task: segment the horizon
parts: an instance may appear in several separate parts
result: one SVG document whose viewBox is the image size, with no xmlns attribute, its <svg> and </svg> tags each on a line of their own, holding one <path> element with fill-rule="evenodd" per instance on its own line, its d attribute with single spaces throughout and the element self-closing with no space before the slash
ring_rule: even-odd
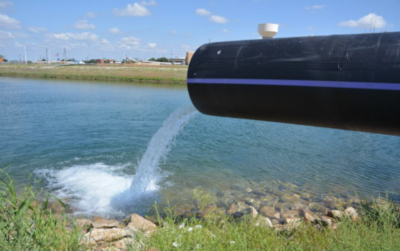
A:
<svg viewBox="0 0 400 251">
<path fill-rule="evenodd" d="M 279 23 L 279 31 L 275 38 L 306 36 L 316 36 L 336 34 L 354 34 L 376 32 L 388 32 L 399 31 L 400 16 L 396 15 L 400 5 L 400 1 L 345 1 L 346 8 L 343 1 L 274 1 L 262 0 L 240 1 L 190 1 L 186 2 L 161 0 L 137 1 L 105 1 L 97 2 L 90 0 L 77 2 L 49 1 L 0 0 L 0 54 L 10 61 L 17 60 L 24 55 L 24 47 L 26 47 L 28 61 L 37 61 L 45 58 L 46 49 L 50 50 L 52 60 L 62 59 L 64 47 L 67 52 L 67 59 L 73 58 L 80 60 L 105 58 L 120 61 L 126 53 L 129 57 L 143 59 L 163 57 L 183 57 L 187 51 L 194 51 L 200 46 L 210 41 L 215 42 L 254 39 L 260 39 L 257 29 L 258 23 Z"/>
</svg>

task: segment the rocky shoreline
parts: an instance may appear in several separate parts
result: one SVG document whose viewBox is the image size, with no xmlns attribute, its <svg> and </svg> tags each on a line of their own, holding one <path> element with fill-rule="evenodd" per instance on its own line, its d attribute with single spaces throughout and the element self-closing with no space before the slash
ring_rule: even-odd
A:
<svg viewBox="0 0 400 251">
<path fill-rule="evenodd" d="M 148 238 L 160 228 L 169 227 L 165 222 L 153 222 L 137 214 L 132 214 L 121 221 L 104 219 L 100 217 L 93 217 L 93 219 L 81 218 L 75 220 L 84 235 L 82 238 L 81 243 L 86 245 L 90 250 L 117 251 L 127 250 L 130 248 L 141 250 L 147 250 L 142 242 L 143 238 Z M 233 220 L 241 220 L 246 217 L 254 219 L 255 226 L 274 229 L 278 232 L 289 232 L 294 230 L 302 224 L 310 224 L 321 231 L 326 227 L 336 231 L 340 224 L 340 220 L 346 217 L 356 221 L 361 219 L 356 210 L 352 207 L 348 207 L 344 210 L 329 210 L 322 214 L 316 214 L 307 209 L 300 208 L 296 210 L 291 210 L 280 214 L 270 208 L 262 207 L 258 212 L 253 206 L 239 205 L 232 205 L 232 207 L 227 213 L 231 215 Z M 210 204 L 205 207 L 203 212 L 194 217 L 199 217 L 205 220 L 221 221 L 220 212 L 215 205 Z M 179 229 L 182 226 L 174 226 Z"/>
<path fill-rule="evenodd" d="M 363 202 L 356 197 L 341 198 L 330 195 L 323 197 L 314 197 L 292 184 L 281 184 L 275 188 L 240 188 L 230 189 L 212 194 L 200 192 L 200 196 L 194 196 L 189 202 L 178 204 L 173 208 L 167 207 L 178 220 L 189 219 L 193 217 L 197 219 L 221 223 L 226 220 L 240 221 L 244 219 L 252 219 L 256 226 L 273 229 L 277 232 L 291 232 L 303 224 L 308 224 L 319 230 L 330 229 L 334 231 L 340 227 L 341 220 L 346 218 L 356 222 L 360 220 L 362 216 L 358 212 Z M 159 212 L 154 209 L 149 211 L 144 217 L 137 214 L 131 214 L 124 219 L 105 219 L 97 216 L 88 218 L 76 218 L 76 222 L 84 235 L 82 241 L 92 250 L 126 250 L 130 248 L 141 250 L 148 250 L 142 242 L 143 238 L 150 238 L 153 233 L 166 226 L 164 219 L 166 215 L 160 205 Z M 380 206 L 387 206 L 387 200 L 378 198 L 375 202 Z M 72 213 L 68 209 L 65 213 Z M 176 225 L 171 227 L 180 227 Z"/>
</svg>

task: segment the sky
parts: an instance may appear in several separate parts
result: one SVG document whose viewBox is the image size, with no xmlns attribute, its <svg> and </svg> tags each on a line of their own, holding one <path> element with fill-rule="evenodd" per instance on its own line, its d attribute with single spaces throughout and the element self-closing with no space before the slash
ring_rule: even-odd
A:
<svg viewBox="0 0 400 251">
<path fill-rule="evenodd" d="M 24 57 L 24 48 L 26 48 L 27 59 L 35 61 L 45 57 L 47 48 L 52 60 L 62 59 L 64 48 L 68 57 L 80 60 L 103 58 L 122 60 L 125 54 L 132 58 L 147 59 L 151 57 L 183 57 L 187 51 L 194 51 L 203 44 L 211 42 L 258 39 L 257 24 L 262 23 L 279 23 L 279 32 L 275 37 L 315 36 L 337 34 L 351 34 L 389 31 L 400 31 L 400 0 L 383 1 L 347 0 L 326 1 L 314 0 L 219 0 L 212 1 L 188 0 L 128 0 L 15 0 L 0 0 L 0 54 L 9 60 L 17 60 Z"/>
</svg>

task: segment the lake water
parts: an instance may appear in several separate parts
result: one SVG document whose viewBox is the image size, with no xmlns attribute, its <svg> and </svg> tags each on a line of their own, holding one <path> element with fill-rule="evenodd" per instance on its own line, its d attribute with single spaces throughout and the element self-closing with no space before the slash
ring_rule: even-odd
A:
<svg viewBox="0 0 400 251">
<path fill-rule="evenodd" d="M 169 87 L 115 83 L 44 80 L 33 80 L 14 78 L 0 78 L 0 168 L 10 164 L 7 170 L 20 186 L 26 183 L 30 174 L 36 179 L 41 179 L 45 189 L 67 201 L 77 214 L 116 216 L 131 212 L 146 212 L 156 200 L 176 205 L 192 203 L 193 189 L 200 187 L 209 193 L 219 206 L 228 206 L 231 201 L 245 200 L 245 197 L 260 198 L 267 204 L 266 196 L 278 202 L 284 196 L 323 202 L 333 198 L 347 200 L 355 195 L 364 198 L 383 195 L 400 202 L 400 137 L 295 125 L 207 116 L 194 112 L 186 89 L 181 87 Z M 147 182 L 143 191 L 132 183 L 142 160 L 142 172 L 135 182 Z M 175 114 L 162 126 L 164 121 L 178 108 L 182 109 Z"/>
</svg>

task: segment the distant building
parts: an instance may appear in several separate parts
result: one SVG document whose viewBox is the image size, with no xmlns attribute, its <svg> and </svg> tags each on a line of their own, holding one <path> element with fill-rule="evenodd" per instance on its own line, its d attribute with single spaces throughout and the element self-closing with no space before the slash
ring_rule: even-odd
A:
<svg viewBox="0 0 400 251">
<path fill-rule="evenodd" d="M 187 51 L 186 53 L 185 64 L 188 65 L 189 65 L 192 58 L 194 54 L 194 52 Z"/>
<path fill-rule="evenodd" d="M 98 64 L 108 64 L 106 63 L 114 64 L 116 60 L 114 59 L 97 59 L 96 62 Z"/>
<path fill-rule="evenodd" d="M 184 58 L 169 58 L 168 61 L 169 62 L 173 64 L 183 64 L 181 65 L 185 64 L 186 59 Z"/>
</svg>

